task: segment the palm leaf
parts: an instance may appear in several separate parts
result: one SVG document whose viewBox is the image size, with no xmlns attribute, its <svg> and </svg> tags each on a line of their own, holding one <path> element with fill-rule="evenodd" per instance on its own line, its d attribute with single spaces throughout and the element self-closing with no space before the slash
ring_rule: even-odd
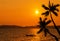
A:
<svg viewBox="0 0 60 41">
<path fill-rule="evenodd" d="M 55 5 L 53 6 L 56 7 L 60 6 L 59 4 Z"/>
<path fill-rule="evenodd" d="M 46 10 L 49 10 L 49 8 L 44 5 L 41 6 Z"/>
<path fill-rule="evenodd" d="M 44 12 L 46 13 L 42 13 L 42 15 L 48 16 L 49 15 L 49 11 Z"/>
<path fill-rule="evenodd" d="M 48 19 L 46 18 L 42 21 L 44 22 Z"/>
<path fill-rule="evenodd" d="M 53 4 L 52 2 L 52 6 L 55 6 Z"/>
<path fill-rule="evenodd" d="M 41 25 L 42 23 L 42 18 L 40 16 L 40 20 L 39 24 Z M 40 27 L 41 27 L 42 26 L 40 26 Z"/>
<path fill-rule="evenodd" d="M 47 26 L 51 21 L 52 20 L 48 20 L 46 23 Z"/>
<path fill-rule="evenodd" d="M 59 10 L 57 9 L 55 10 L 59 12 Z"/>
<path fill-rule="evenodd" d="M 51 5 L 49 0 L 49 5 L 48 5 L 50 9 Z"/>
<path fill-rule="evenodd" d="M 40 16 L 40 21 L 42 21 L 42 18 Z"/>
<path fill-rule="evenodd" d="M 58 14 L 56 12 L 52 11 L 54 15 L 58 16 Z"/>
<path fill-rule="evenodd" d="M 42 28 L 36 33 L 38 34 L 42 32 L 43 30 L 43 28 Z"/>
</svg>

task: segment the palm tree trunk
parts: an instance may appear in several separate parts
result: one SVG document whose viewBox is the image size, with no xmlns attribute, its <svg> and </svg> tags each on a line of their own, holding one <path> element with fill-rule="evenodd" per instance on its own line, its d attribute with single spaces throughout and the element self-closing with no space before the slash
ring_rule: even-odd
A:
<svg viewBox="0 0 60 41">
<path fill-rule="evenodd" d="M 50 16 L 55 28 L 57 31 L 60 36 L 60 32 L 55 23 L 52 17 L 52 15 L 50 11 Z"/>
<path fill-rule="evenodd" d="M 57 37 L 49 32 L 49 29 L 47 32 L 53 37 L 57 40 L 55 41 L 59 41 Z"/>
</svg>

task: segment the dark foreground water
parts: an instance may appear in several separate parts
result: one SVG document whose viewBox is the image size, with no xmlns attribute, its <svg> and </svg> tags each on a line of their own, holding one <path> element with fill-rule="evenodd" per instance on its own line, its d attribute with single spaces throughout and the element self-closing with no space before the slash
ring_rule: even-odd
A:
<svg viewBox="0 0 60 41">
<path fill-rule="evenodd" d="M 44 37 L 44 33 L 42 32 L 39 34 L 37 34 L 37 31 L 40 29 L 38 28 L 24 28 L 16 27 L 18 28 L 13 28 L 7 27 L 9 28 L 4 27 L 6 28 L 2 27 L 2 29 L 0 26 L 0 41 L 54 41 L 55 39 L 51 36 L 48 34 L 47 37 Z M 57 33 L 55 29 L 49 28 L 51 29 L 49 29 L 51 33 L 55 35 L 60 39 L 60 37 Z M 34 35 L 32 36 L 27 36 L 29 35 Z M 60 40 L 59 39 L 59 41 L 60 41 Z"/>
</svg>

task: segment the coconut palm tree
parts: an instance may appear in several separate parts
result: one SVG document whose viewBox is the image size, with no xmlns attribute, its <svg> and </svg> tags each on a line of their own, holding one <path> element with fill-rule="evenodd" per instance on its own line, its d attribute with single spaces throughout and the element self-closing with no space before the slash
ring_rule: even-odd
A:
<svg viewBox="0 0 60 41">
<path fill-rule="evenodd" d="M 52 14 L 55 14 L 53 15 L 58 16 L 58 14 L 56 13 L 60 11 L 56 8 L 59 6 L 60 6 L 59 4 L 54 5 L 52 4 L 54 3 L 50 4 L 50 0 L 49 3 L 48 7 L 47 7 L 44 5 L 41 6 L 46 10 L 48 10 L 44 13 L 41 14 L 47 16 L 50 14 L 50 16 L 55 28 L 59 34 L 60 36 L 60 32 L 55 23 L 52 17 Z M 57 12 L 55 12 L 56 10 Z M 52 12 L 52 13 L 51 13 L 51 12 Z"/>
<path fill-rule="evenodd" d="M 55 35 L 51 34 L 47 28 L 45 27 L 52 21 L 50 20 L 46 21 L 47 19 L 46 17 L 43 21 L 41 17 L 40 16 L 40 20 L 39 24 L 41 29 L 37 32 L 37 34 L 42 33 L 40 32 L 44 31 L 44 36 L 46 37 L 48 33 L 56 39 L 56 41 L 58 41 L 58 39 Z"/>
<path fill-rule="evenodd" d="M 38 34 L 43 31 L 44 31 L 44 34 L 46 37 L 48 29 L 45 27 L 52 21 L 48 20 L 46 23 L 47 18 L 46 17 L 43 21 L 41 17 L 40 16 L 40 20 L 39 24 L 41 29 L 36 33 Z"/>
</svg>

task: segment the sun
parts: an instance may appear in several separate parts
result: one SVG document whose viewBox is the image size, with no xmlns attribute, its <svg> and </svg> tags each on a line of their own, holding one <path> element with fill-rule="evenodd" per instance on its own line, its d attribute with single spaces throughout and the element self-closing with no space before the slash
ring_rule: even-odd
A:
<svg viewBox="0 0 60 41">
<path fill-rule="evenodd" d="M 37 10 L 34 12 L 37 14 L 40 12 Z"/>
</svg>

